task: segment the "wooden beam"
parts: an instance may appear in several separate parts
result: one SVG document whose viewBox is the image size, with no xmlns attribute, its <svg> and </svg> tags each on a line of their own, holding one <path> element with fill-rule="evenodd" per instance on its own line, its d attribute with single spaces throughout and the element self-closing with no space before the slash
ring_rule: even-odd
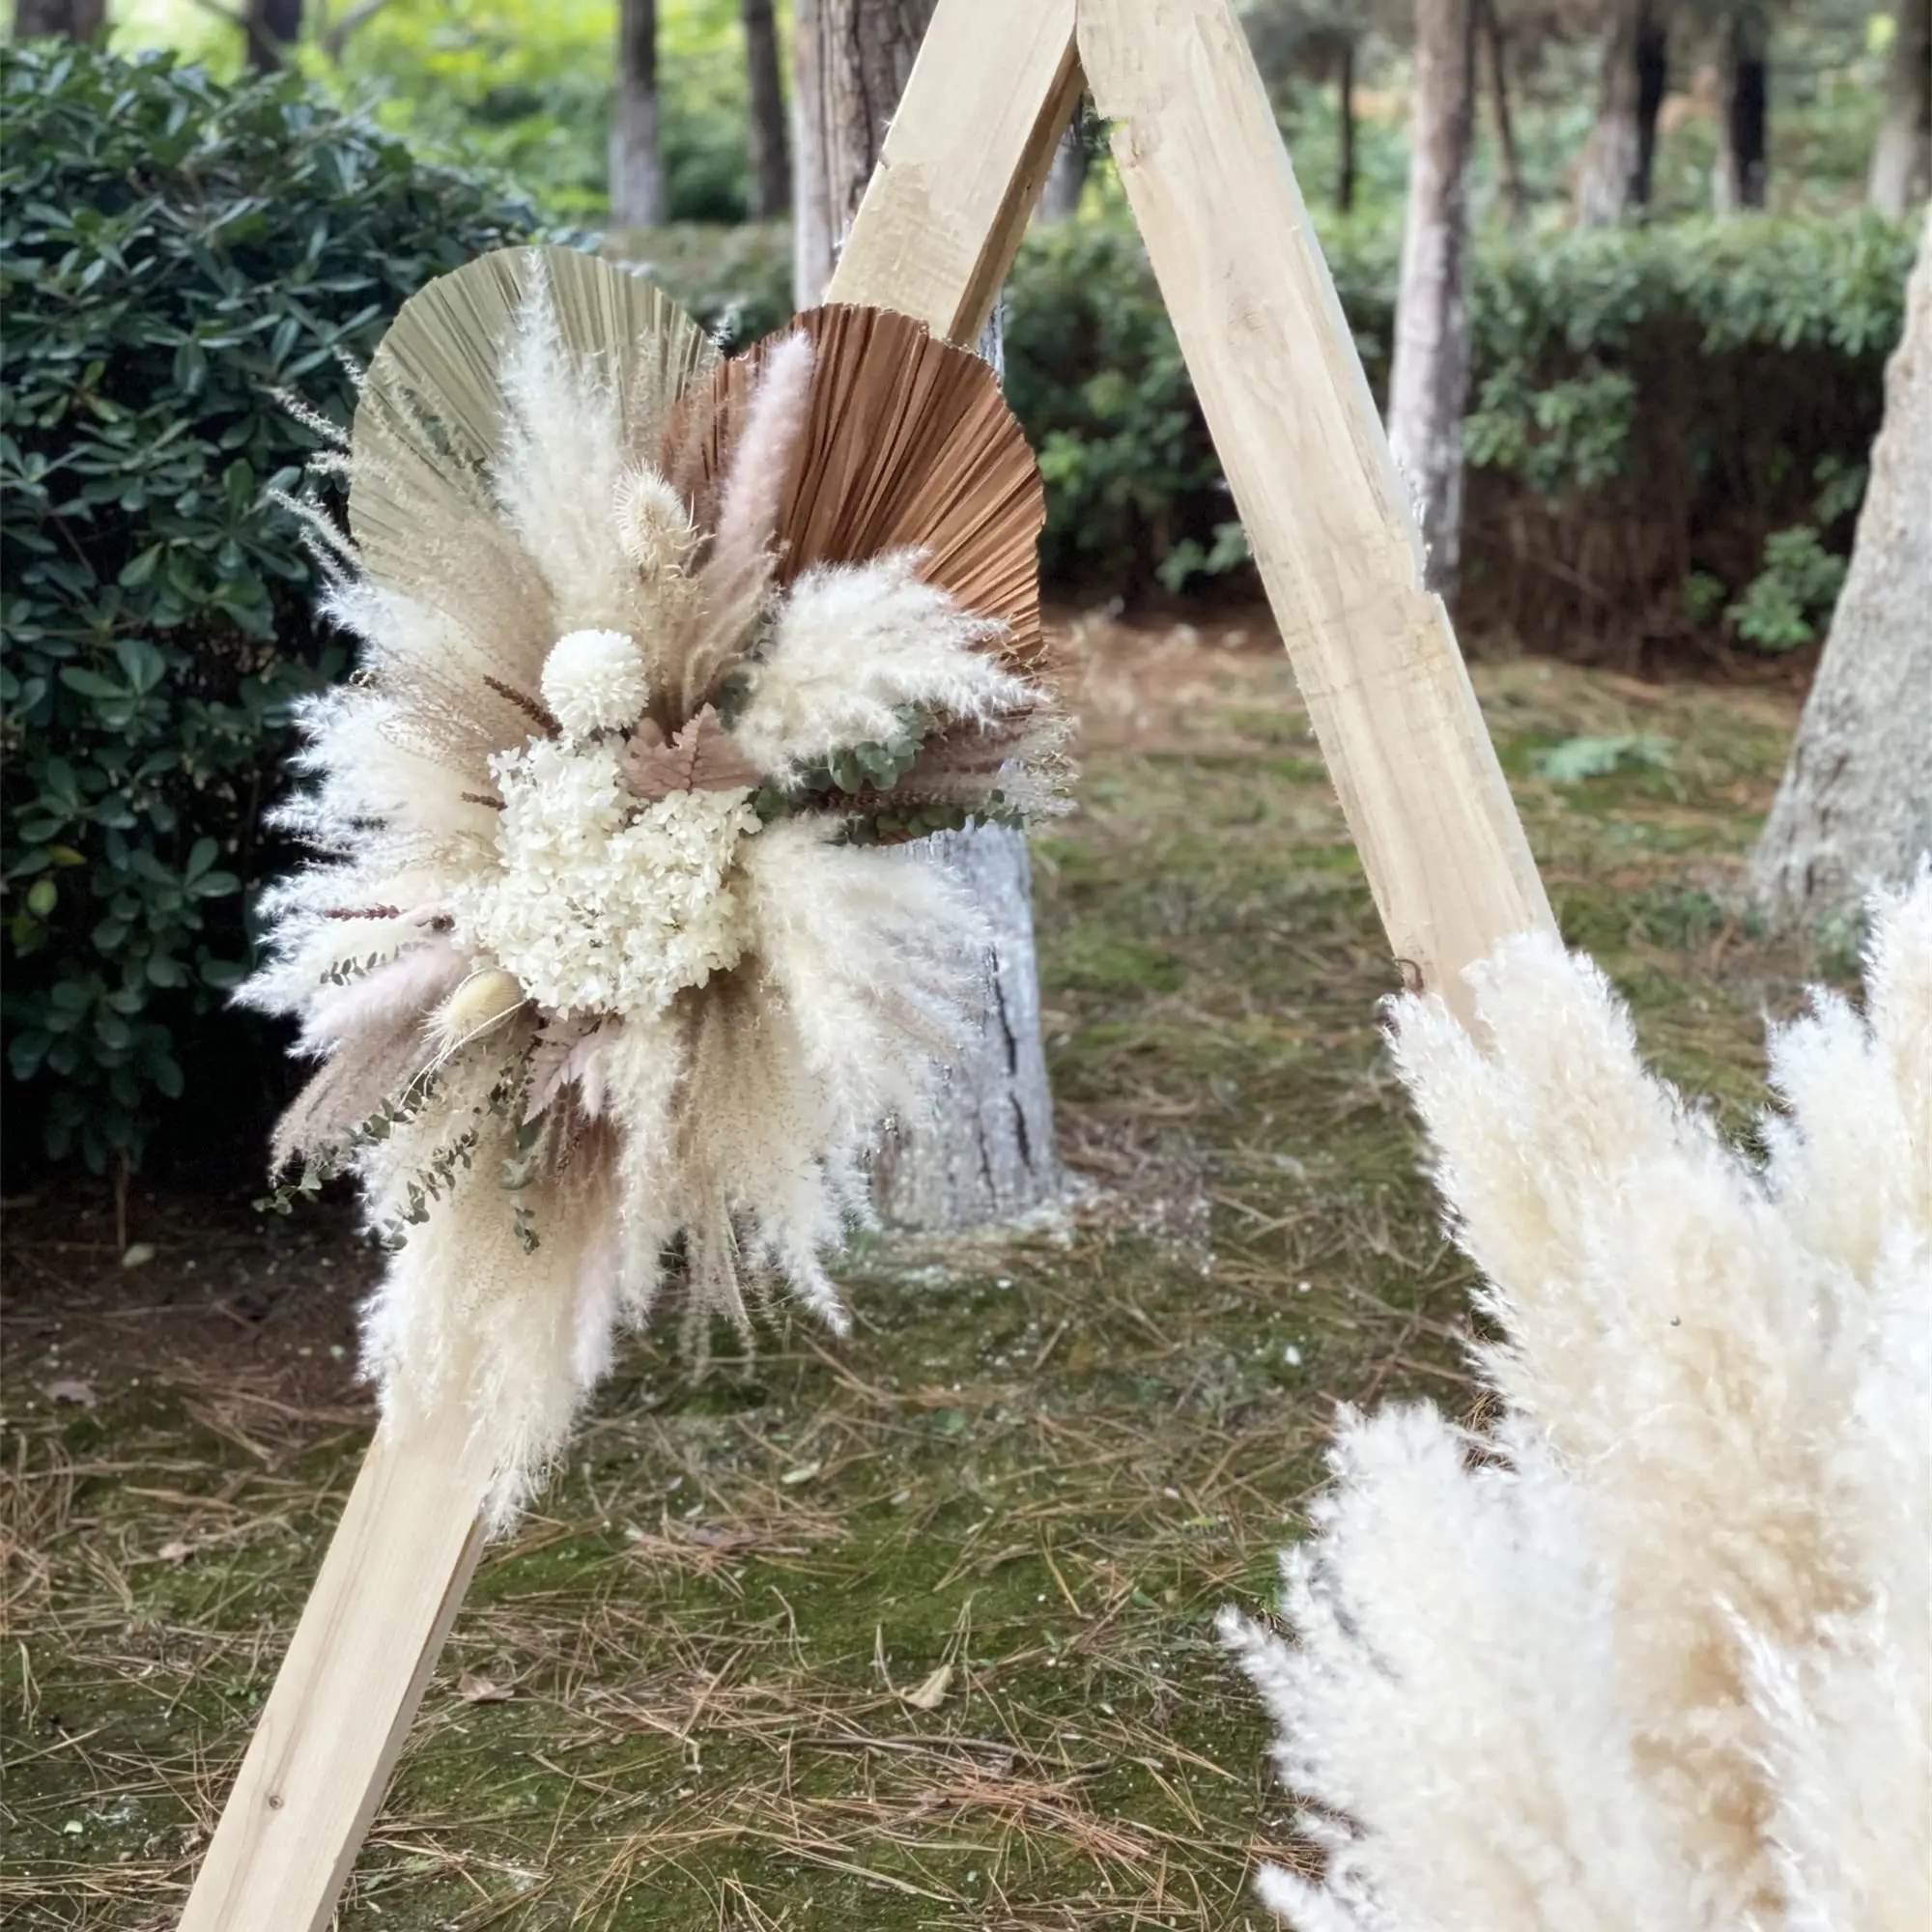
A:
<svg viewBox="0 0 1932 1932">
<path fill-rule="evenodd" d="M 404 1743 L 434 1662 L 469 1584 L 482 1544 L 478 1511 L 490 1470 L 469 1443 L 469 1418 L 460 1406 L 405 1432 L 380 1432 L 368 1453 L 257 1727 L 181 1920 L 184 1932 L 324 1932 Z"/>
<path fill-rule="evenodd" d="M 1075 53 L 1075 0 L 940 0 L 881 150 L 880 159 L 835 269 L 826 299 L 890 308 L 922 319 L 936 335 L 971 347 L 989 316 L 1083 86 Z"/>
<path fill-rule="evenodd" d="M 1465 1020 L 1470 1010 L 1460 971 L 1511 932 L 1554 928 L 1545 895 L 1440 599 L 1421 588 L 1421 544 L 1372 396 L 1241 27 L 1227 0 L 1078 0 L 1079 56 L 1100 113 L 1114 124 L 1111 148 L 1392 947 L 1409 983 L 1441 994 Z"/>
</svg>

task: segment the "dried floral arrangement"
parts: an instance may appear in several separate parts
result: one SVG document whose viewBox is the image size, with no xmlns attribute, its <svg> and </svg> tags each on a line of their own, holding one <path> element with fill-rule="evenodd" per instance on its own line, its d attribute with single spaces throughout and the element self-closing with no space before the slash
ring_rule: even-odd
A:
<svg viewBox="0 0 1932 1932">
<path fill-rule="evenodd" d="M 1762 1122 L 1762 1162 L 1728 1148 L 1707 1118 L 1640 1068 L 1630 1020 L 1596 969 L 1543 941 L 1512 941 L 1473 977 L 1492 1044 L 1482 1051 L 1434 1004 L 1397 1003 L 1397 1061 L 1430 1130 L 1454 1232 L 1486 1279 L 1478 1299 L 1501 1337 L 1478 1355 L 1497 1414 L 1468 1433 L 1427 1406 L 1343 1416 L 1313 1540 L 1283 1557 L 1287 1640 L 1228 1611 L 1221 1626 L 1278 1720 L 1277 1765 L 1327 1866 L 1320 1879 L 1271 1868 L 1261 1881 L 1265 1902 L 1303 1932 L 1544 1931 L 1904 1932 L 1932 1923 L 1932 867 L 1907 894 L 1875 901 L 1864 1016 L 1832 994 L 1771 1040 L 1771 1070 L 1784 1108 Z"/>
<path fill-rule="evenodd" d="M 363 379 L 354 430 L 323 460 L 350 488 L 346 533 L 313 497 L 298 506 L 330 573 L 327 608 L 364 645 L 359 672 L 306 710 L 305 789 L 281 814 L 322 856 L 273 895 L 269 961 L 242 992 L 255 1007 L 299 1017 L 301 1048 L 324 1063 L 276 1129 L 279 1205 L 353 1172 L 390 1261 L 365 1317 L 365 1352 L 387 1414 L 467 1401 L 497 1450 L 492 1517 L 506 1521 L 559 1446 L 622 1321 L 641 1319 L 668 1278 L 685 1286 L 687 1336 L 699 1351 L 714 1314 L 748 1328 L 748 1303 L 779 1281 L 835 1327 L 844 1319 L 820 1257 L 866 1209 L 865 1162 L 883 1120 L 918 1109 L 976 1001 L 983 945 L 969 904 L 906 843 L 972 817 L 1016 821 L 1054 803 L 1062 730 L 1038 623 L 1036 545 L 1044 511 L 1036 466 L 988 369 L 901 316 L 827 306 L 729 362 L 651 286 L 581 253 L 539 247 L 492 254 L 431 285 L 405 306 Z"/>
</svg>

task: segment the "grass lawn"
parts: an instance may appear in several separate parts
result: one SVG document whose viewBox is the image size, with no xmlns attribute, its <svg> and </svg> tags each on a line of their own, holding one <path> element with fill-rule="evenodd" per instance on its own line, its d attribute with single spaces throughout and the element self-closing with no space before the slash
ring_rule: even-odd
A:
<svg viewBox="0 0 1932 1932">
<path fill-rule="evenodd" d="M 1286 1803 L 1268 1780 L 1259 1711 L 1211 1637 L 1216 1606 L 1269 1601 L 1276 1548 L 1296 1533 L 1335 1403 L 1429 1397 L 1462 1413 L 1477 1399 L 1461 1360 L 1468 1269 L 1439 1233 L 1413 1122 L 1378 1047 L 1375 1003 L 1396 985 L 1361 874 L 1266 619 L 1204 630 L 1078 619 L 1084 771 L 1077 812 L 1037 842 L 1037 897 L 1062 1151 L 1082 1188 L 1059 1221 L 1003 1239 L 860 1250 L 842 1270 L 858 1325 L 841 1345 L 798 1322 L 693 1387 L 665 1339 L 631 1346 L 560 1478 L 515 1540 L 487 1554 L 341 1912 L 345 1932 L 525 1927 L 804 1929 L 1262 1927 L 1248 1883 L 1258 1860 L 1294 1856 Z M 4 1457 L 7 1640 L 0 1653 L 6 1759 L 0 1917 L 17 1927 L 170 1927 L 355 1468 L 369 1420 L 353 1370 L 353 1304 L 375 1265 L 341 1208 L 265 1225 L 241 1205 L 132 1197 L 127 1234 L 155 1254 L 128 1270 L 102 1184 L 10 1204 Z M 1653 1060 L 1745 1127 L 1762 1100 L 1762 1017 L 1791 1010 L 1814 960 L 1764 949 L 1725 908 L 1797 714 L 1786 685 L 1651 685 L 1531 661 L 1479 666 L 1476 681 L 1567 936 L 1593 951 L 1633 1000 Z"/>
</svg>

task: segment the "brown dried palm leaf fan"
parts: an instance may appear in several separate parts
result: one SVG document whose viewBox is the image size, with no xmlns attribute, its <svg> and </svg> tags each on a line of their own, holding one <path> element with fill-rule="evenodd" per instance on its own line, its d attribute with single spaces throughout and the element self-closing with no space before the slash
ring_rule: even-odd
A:
<svg viewBox="0 0 1932 1932">
<path fill-rule="evenodd" d="M 698 1348 L 714 1312 L 748 1326 L 747 1294 L 782 1280 L 835 1324 L 843 1319 L 820 1256 L 865 1209 L 865 1162 L 885 1119 L 917 1107 L 976 1000 L 980 932 L 946 875 L 891 848 L 977 816 L 1015 821 L 1055 796 L 1058 722 L 1040 642 L 1034 551 L 1043 510 L 1033 461 L 987 368 L 905 319 L 852 307 L 822 309 L 724 364 L 693 323 L 649 285 L 590 257 L 544 247 L 497 253 L 437 281 L 408 303 L 371 364 L 353 431 L 330 462 L 350 481 L 349 532 L 303 504 L 331 575 L 329 611 L 364 640 L 361 671 L 307 712 L 309 791 L 283 814 L 323 855 L 276 895 L 271 957 L 244 996 L 302 1020 L 302 1049 L 325 1063 L 276 1134 L 281 1202 L 355 1171 L 392 1261 L 364 1321 L 367 1356 L 388 1412 L 465 1402 L 497 1456 L 497 1517 L 506 1519 L 561 1442 L 623 1320 L 642 1319 L 664 1278 L 682 1281 Z"/>
<path fill-rule="evenodd" d="M 1042 654 L 1036 549 L 1046 512 L 1037 468 L 1022 433 L 980 357 L 936 339 L 917 321 L 892 312 L 850 305 L 829 305 L 804 313 L 789 327 L 722 366 L 694 393 L 690 413 L 696 469 L 688 485 L 696 501 L 707 501 L 728 466 L 746 423 L 747 406 L 774 348 L 796 331 L 811 342 L 814 364 L 806 415 L 776 519 L 781 582 L 818 565 L 853 563 L 894 550 L 915 548 L 923 554 L 922 574 L 961 605 L 1006 625 L 1000 653 L 1018 666 L 1035 665 Z"/>
</svg>

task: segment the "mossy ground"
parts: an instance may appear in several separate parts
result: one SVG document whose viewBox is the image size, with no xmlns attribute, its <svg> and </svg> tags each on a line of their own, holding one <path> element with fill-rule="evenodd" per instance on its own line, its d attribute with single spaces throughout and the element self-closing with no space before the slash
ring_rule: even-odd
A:
<svg viewBox="0 0 1932 1932">
<path fill-rule="evenodd" d="M 1429 1396 L 1461 1412 L 1476 1398 L 1460 1354 L 1468 1270 L 1439 1232 L 1410 1115 L 1378 1047 L 1375 1004 L 1396 981 L 1283 658 L 1265 630 L 1127 629 L 1084 619 L 1080 810 L 1036 845 L 1044 992 L 1064 1155 L 1088 1187 L 1062 1224 L 999 1241 L 863 1250 L 844 1271 L 858 1329 L 839 1346 L 799 1325 L 693 1388 L 662 1343 L 633 1347 L 543 1508 L 482 1566 L 340 1916 L 343 1928 L 925 1928 L 1260 1927 L 1248 1876 L 1290 1839 L 1255 1704 L 1213 1643 L 1214 1608 L 1268 1601 L 1276 1548 L 1297 1530 L 1334 1402 Z M 359 1458 L 367 1418 L 347 1379 L 348 1310 L 372 1263 L 338 1219 L 259 1228 L 241 1210 L 136 1200 L 130 1232 L 159 1252 L 125 1273 L 107 1208 L 66 1194 L 14 1213 L 6 1406 L 10 1634 L 3 1660 L 8 1923 L 125 1929 L 170 1925 Z M 1479 668 L 1477 681 L 1563 925 L 1632 995 L 1653 1058 L 1744 1126 L 1761 1101 L 1762 1015 L 1790 1008 L 1815 960 L 1765 951 L 1726 907 L 1796 715 L 1788 691 L 1658 686 L 1520 661 Z M 1575 737 L 1661 740 L 1666 749 L 1572 784 L 1539 776 L 1539 753 Z M 56 1381 L 84 1381 L 94 1406 L 49 1397 Z"/>
</svg>

